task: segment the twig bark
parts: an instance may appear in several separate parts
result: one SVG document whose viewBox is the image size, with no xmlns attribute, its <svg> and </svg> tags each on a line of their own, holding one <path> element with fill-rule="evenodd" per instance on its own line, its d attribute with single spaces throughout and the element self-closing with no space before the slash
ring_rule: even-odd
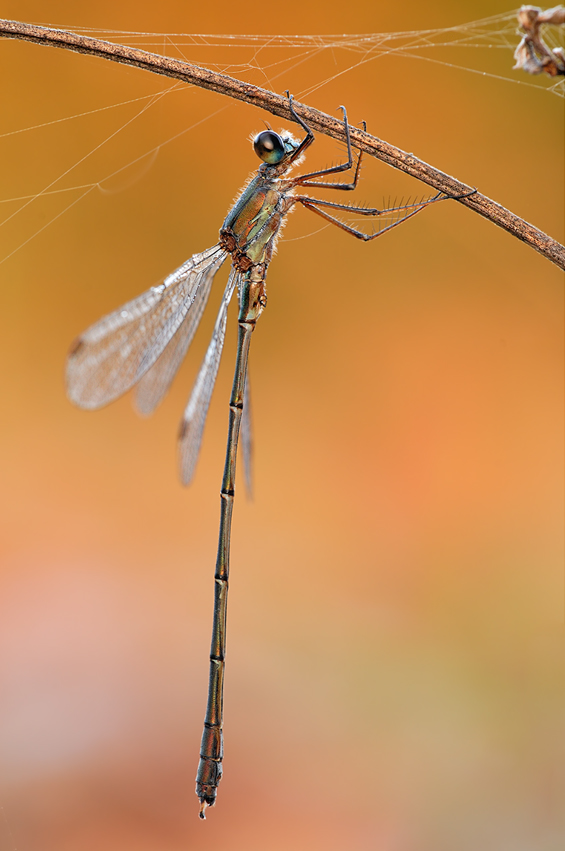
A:
<svg viewBox="0 0 565 851">
<path fill-rule="evenodd" d="M 292 122 L 288 98 L 205 68 L 137 49 L 60 30 L 0 19 L 0 37 L 19 39 L 103 58 L 183 81 L 251 104 Z M 366 132 L 351 127 L 351 142 L 353 146 L 447 194 L 457 196 L 471 192 L 473 188 L 404 151 Z M 560 268 L 565 270 L 565 247 L 541 231 L 478 191 L 458 201 L 494 223 L 533 248 Z M 306 105 L 294 101 L 294 107 L 304 120 L 316 131 L 342 141 L 345 137 L 343 123 L 337 119 Z"/>
</svg>

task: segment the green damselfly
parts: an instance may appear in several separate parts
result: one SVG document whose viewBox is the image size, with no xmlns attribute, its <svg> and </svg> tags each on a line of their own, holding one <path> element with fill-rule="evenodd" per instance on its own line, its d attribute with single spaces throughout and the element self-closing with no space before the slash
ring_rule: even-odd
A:
<svg viewBox="0 0 565 851">
<path fill-rule="evenodd" d="M 363 155 L 360 151 L 354 163 L 346 111 L 342 106 L 347 152 L 347 162 L 292 178 L 285 177 L 315 139 L 313 133 L 297 112 L 289 95 L 290 113 L 307 135 L 298 141 L 288 132 L 261 131 L 254 139 L 254 150 L 262 162 L 225 219 L 217 245 L 189 259 L 158 286 L 152 288 L 87 329 L 74 343 L 67 362 L 67 387 L 70 400 L 81 408 L 97 410 L 136 386 L 136 404 L 141 413 L 150 414 L 165 395 L 191 343 L 210 294 L 213 277 L 230 254 L 231 268 L 211 340 L 182 419 L 179 437 L 180 474 L 183 484 L 189 484 L 194 474 L 206 417 L 222 353 L 230 301 L 237 288 L 239 305 L 236 365 L 230 401 L 227 449 L 221 492 L 220 527 L 215 576 L 215 594 L 208 697 L 195 790 L 200 800 L 200 817 L 205 818 L 205 808 L 214 804 L 222 771 L 223 743 L 223 691 L 231 524 L 235 489 L 236 456 L 241 429 L 245 467 L 249 478 L 251 446 L 247 382 L 248 357 L 252 332 L 266 304 L 266 275 L 285 216 L 297 203 L 354 236 L 368 242 L 415 215 L 431 203 L 449 197 L 441 193 L 420 201 L 382 209 L 351 206 L 294 193 L 299 186 L 346 191 L 356 189 Z M 341 213 L 375 218 L 382 217 L 391 223 L 368 235 L 335 217 Z M 318 178 L 354 169 L 350 183 L 326 182 Z"/>
</svg>

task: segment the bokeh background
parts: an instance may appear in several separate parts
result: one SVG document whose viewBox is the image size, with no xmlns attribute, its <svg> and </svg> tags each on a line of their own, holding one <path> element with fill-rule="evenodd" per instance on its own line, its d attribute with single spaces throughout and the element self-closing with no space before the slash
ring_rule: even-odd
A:
<svg viewBox="0 0 565 851">
<path fill-rule="evenodd" d="M 163 278 L 194 252 L 211 246 L 238 187 L 257 164 L 248 139 L 270 116 L 204 91 L 184 86 L 149 103 L 173 81 L 83 56 L 13 41 L 1 41 L 1 199 L 27 198 L 50 186 L 67 192 L 2 204 L 1 244 L 1 390 L 0 847 L 3 851 L 175 851 L 179 849 L 445 851 L 485 848 L 548 851 L 562 847 L 564 777 L 563 696 L 563 277 L 557 268 L 509 235 L 455 203 L 441 204 L 367 246 L 299 211 L 291 218 L 268 276 L 269 304 L 254 336 L 251 363 L 255 441 L 255 497 L 247 502 L 241 482 L 234 517 L 225 708 L 226 758 L 218 804 L 201 823 L 193 790 L 205 701 L 220 484 L 235 341 L 235 309 L 194 486 L 183 491 L 175 471 L 175 432 L 214 319 L 212 309 L 169 396 L 152 419 L 138 418 L 128 397 L 95 414 L 78 411 L 65 398 L 63 371 L 68 344 L 89 324 Z M 364 54 L 279 48 L 227 46 L 212 34 L 374 33 L 445 28 L 512 10 L 503 2 L 344 3 L 212 4 L 4 0 L 2 16 L 36 23 L 146 33 L 204 33 L 206 40 L 147 35 L 136 43 L 232 73 L 332 112 L 345 102 L 352 122 L 366 120 L 370 131 L 465 181 L 563 241 L 563 100 L 545 90 L 551 83 L 512 71 L 512 54 L 495 23 L 485 41 L 430 51 L 425 62 L 397 49 L 362 64 Z M 370 205 L 427 189 L 371 159 L 357 196 Z M 307 163 L 321 168 L 341 155 L 335 142 L 320 138 Z"/>
</svg>

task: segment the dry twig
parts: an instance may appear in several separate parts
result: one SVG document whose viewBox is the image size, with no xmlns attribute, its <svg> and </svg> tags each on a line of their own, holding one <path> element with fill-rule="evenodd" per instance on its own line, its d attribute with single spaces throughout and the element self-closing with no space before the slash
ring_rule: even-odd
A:
<svg viewBox="0 0 565 851">
<path fill-rule="evenodd" d="M 223 74 L 216 73 L 205 68 L 133 48 L 60 30 L 0 19 L 0 37 L 19 39 L 42 45 L 61 48 L 110 60 L 176 79 L 249 103 L 292 122 L 288 98 Z M 449 195 L 460 196 L 472 192 L 473 188 L 402 150 L 361 130 L 351 127 L 351 145 L 396 168 L 419 179 L 435 189 Z M 533 248 L 560 268 L 565 270 L 565 247 L 541 231 L 489 198 L 477 191 L 459 199 L 460 203 L 493 222 Z M 312 129 L 341 141 L 345 140 L 343 123 L 337 119 L 308 106 L 294 101 L 294 107 Z"/>
</svg>

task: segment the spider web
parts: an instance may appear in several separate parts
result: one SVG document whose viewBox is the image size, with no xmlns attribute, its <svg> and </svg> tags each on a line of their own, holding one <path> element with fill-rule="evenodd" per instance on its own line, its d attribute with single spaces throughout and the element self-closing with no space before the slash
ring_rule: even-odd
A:
<svg viewBox="0 0 565 851">
<path fill-rule="evenodd" d="M 565 80 L 529 79 L 523 74 L 512 72 L 512 55 L 520 39 L 515 11 L 452 27 L 400 32 L 338 35 L 263 35 L 148 33 L 77 28 L 75 32 L 200 64 L 259 85 L 266 85 L 282 73 L 287 73 L 300 63 L 302 75 L 307 73 L 307 65 L 324 54 L 331 55 L 332 63 L 338 67 L 333 75 L 312 82 L 301 90 L 300 96 L 310 95 L 336 78 L 360 66 L 372 63 L 386 56 L 393 56 L 437 63 L 445 66 L 506 80 L 515 84 L 530 85 L 561 97 L 565 96 Z M 546 26 L 543 31 L 545 40 L 551 49 L 565 44 L 563 27 Z M 507 58 L 508 75 L 500 75 L 489 55 L 500 50 Z M 225 51 L 227 47 L 230 61 L 218 62 L 214 54 Z M 474 58 L 463 57 L 466 50 L 474 53 Z"/>
</svg>

